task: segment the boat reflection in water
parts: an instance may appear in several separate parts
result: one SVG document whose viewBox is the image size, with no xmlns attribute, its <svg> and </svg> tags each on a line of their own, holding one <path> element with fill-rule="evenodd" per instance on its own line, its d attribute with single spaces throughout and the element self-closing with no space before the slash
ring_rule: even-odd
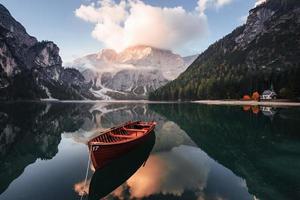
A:
<svg viewBox="0 0 300 200">
<path fill-rule="evenodd" d="M 122 184 L 128 179 L 143 165 L 145 165 L 147 160 L 154 145 L 155 141 L 155 133 L 151 133 L 148 138 L 145 142 L 139 145 L 126 154 L 109 162 L 105 165 L 101 166 L 98 170 L 96 170 L 90 182 L 89 189 L 89 200 L 98 200 L 108 195 L 109 194 Z M 100 161 L 103 158 L 99 157 Z"/>
</svg>

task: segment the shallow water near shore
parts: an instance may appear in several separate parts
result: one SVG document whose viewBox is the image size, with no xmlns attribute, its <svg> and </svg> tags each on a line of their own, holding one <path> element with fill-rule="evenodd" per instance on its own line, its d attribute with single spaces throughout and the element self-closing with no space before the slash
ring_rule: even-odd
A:
<svg viewBox="0 0 300 200">
<path fill-rule="evenodd" d="M 60 102 L 25 103 L 0 103 L 0 200 L 31 199 L 114 199 L 221 199 L 237 200 L 258 199 L 300 199 L 300 108 L 279 108 L 251 106 L 223 106 L 203 105 L 192 103 L 155 103 L 141 102 L 137 103 L 119 102 L 58 103 Z M 89 154 L 86 142 L 97 134 L 97 131 L 106 129 L 123 123 L 130 120 L 156 121 L 155 137 L 152 144 L 142 146 L 117 159 L 102 169 L 95 172 L 92 166 L 88 167 Z M 87 167 L 89 172 L 85 180 Z"/>
</svg>

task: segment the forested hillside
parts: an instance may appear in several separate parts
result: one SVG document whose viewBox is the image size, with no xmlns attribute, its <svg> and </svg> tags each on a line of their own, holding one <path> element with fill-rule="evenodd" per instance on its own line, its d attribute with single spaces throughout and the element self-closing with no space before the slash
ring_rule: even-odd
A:
<svg viewBox="0 0 300 200">
<path fill-rule="evenodd" d="M 172 100 L 219 99 L 240 98 L 245 94 L 250 94 L 255 91 L 261 93 L 273 85 L 276 92 L 283 98 L 298 98 L 300 94 L 300 1 L 292 0 L 270 0 L 265 3 L 260 5 L 249 12 L 249 16 L 245 25 L 239 27 L 230 34 L 226 36 L 209 47 L 206 51 L 202 53 L 190 67 L 175 80 L 162 87 L 149 95 L 150 100 Z"/>
</svg>

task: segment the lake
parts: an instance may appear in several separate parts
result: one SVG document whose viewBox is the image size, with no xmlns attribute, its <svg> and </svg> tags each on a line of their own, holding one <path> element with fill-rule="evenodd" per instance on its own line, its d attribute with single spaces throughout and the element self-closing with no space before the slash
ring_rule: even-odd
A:
<svg viewBox="0 0 300 200">
<path fill-rule="evenodd" d="M 240 106 L 211 106 L 188 103 L 143 103 L 139 102 L 109 103 L 100 102 L 96 103 L 23 103 L 0 103 L 0 200 L 18 200 L 89 199 L 171 199 L 221 200 L 276 199 L 280 200 L 289 199 L 300 199 L 300 108 L 280 108 Z M 89 139 L 97 135 L 97 131 L 107 129 L 130 120 L 156 121 L 158 123 L 151 141 L 121 157 L 113 161 L 102 169 L 95 171 L 93 165 L 89 166 L 89 152 L 86 144 Z"/>
</svg>

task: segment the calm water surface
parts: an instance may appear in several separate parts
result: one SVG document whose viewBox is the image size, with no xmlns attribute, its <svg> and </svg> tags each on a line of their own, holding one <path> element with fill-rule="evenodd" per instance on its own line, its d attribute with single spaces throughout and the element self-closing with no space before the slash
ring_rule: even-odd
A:
<svg viewBox="0 0 300 200">
<path fill-rule="evenodd" d="M 221 200 L 276 199 L 280 200 L 289 199 L 300 199 L 300 109 L 253 107 L 238 107 L 209 106 L 194 104 L 154 104 L 132 103 L 1 103 L 0 107 L 0 200 L 97 199 L 174 199 Z M 88 140 L 97 134 L 97 130 L 103 130 L 130 120 L 154 120 L 158 122 L 153 138 L 143 145 L 123 156 L 113 161 L 100 170 L 95 171 L 92 166 L 88 166 L 89 153 L 86 144 Z M 85 180 L 87 168 L 89 172 Z"/>
</svg>

